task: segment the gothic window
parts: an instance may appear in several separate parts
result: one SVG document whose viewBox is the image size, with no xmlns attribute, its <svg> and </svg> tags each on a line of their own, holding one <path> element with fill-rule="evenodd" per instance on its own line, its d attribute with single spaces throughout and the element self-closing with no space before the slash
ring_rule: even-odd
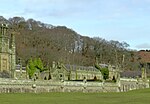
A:
<svg viewBox="0 0 150 104">
<path fill-rule="evenodd" d="M 62 76 L 64 75 L 60 74 L 60 78 L 64 77 Z"/>
<path fill-rule="evenodd" d="M 7 67 L 7 59 L 3 59 L 2 62 L 2 69 L 5 69 L 6 71 Z"/>
</svg>

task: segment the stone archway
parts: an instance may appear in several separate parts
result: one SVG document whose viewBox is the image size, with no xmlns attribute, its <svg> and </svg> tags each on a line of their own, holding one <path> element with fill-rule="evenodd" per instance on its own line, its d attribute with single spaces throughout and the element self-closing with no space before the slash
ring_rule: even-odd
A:
<svg viewBox="0 0 150 104">
<path fill-rule="evenodd" d="M 94 81 L 98 80 L 97 79 L 96 75 L 95 77 L 94 75 Z"/>
</svg>

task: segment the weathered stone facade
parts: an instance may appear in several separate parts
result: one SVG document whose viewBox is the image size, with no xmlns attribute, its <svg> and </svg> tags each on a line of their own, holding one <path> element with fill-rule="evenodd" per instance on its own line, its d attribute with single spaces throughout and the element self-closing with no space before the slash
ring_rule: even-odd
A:
<svg viewBox="0 0 150 104">
<path fill-rule="evenodd" d="M 48 71 L 44 71 L 46 72 L 41 73 L 40 77 L 42 77 L 39 79 L 46 79 L 48 80 L 50 76 L 52 80 L 77 80 L 75 81 L 80 80 L 85 80 L 83 79 L 90 80 L 101 80 L 102 82 L 103 78 L 103 77 L 100 71 L 94 67 L 92 66 L 87 67 L 83 66 L 73 65 L 65 65 L 61 63 L 57 62 L 59 63 L 55 63 L 54 61 L 52 68 Z"/>
<path fill-rule="evenodd" d="M 4 72 L 4 71 L 9 73 L 11 76 L 12 77 L 14 77 L 15 73 L 14 75 L 16 64 L 16 58 L 15 43 L 15 38 L 14 34 L 11 34 L 11 36 L 9 35 L 7 29 L 8 31 L 8 26 L 5 24 L 1 24 L 0 29 L 0 72 Z"/>
</svg>

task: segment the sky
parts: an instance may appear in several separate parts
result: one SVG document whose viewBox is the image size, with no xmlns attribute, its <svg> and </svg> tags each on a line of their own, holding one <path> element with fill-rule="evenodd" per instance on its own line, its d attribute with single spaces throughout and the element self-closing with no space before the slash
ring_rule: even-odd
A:
<svg viewBox="0 0 150 104">
<path fill-rule="evenodd" d="M 103 38 L 107 40 L 116 40 L 121 42 L 125 41 L 126 42 L 130 45 L 130 49 L 142 50 L 143 49 L 150 49 L 150 0 L 1 0 L 0 3 L 0 15 L 8 19 L 16 16 L 23 17 L 26 19 L 32 18 L 39 21 L 57 26 L 59 25 L 64 26 L 66 26 L 74 30 L 81 35 L 85 36 L 94 37 L 98 37 Z"/>
</svg>

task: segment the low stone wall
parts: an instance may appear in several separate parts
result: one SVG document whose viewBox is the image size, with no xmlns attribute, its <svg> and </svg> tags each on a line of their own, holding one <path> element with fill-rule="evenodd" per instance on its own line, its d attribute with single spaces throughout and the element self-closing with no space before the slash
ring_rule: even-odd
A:
<svg viewBox="0 0 150 104">
<path fill-rule="evenodd" d="M 104 90 L 103 88 L 104 92 L 119 92 L 119 87 L 117 83 L 112 83 L 108 82 L 110 83 L 104 83 L 103 87 L 104 85 Z"/>
<path fill-rule="evenodd" d="M 125 78 L 121 78 L 120 80 L 120 84 L 119 87 L 120 85 L 120 90 L 121 92 L 125 92 L 131 90 L 140 89 L 149 88 L 149 80 L 145 79 L 139 79 Z"/>
<path fill-rule="evenodd" d="M 138 84 L 136 80 L 129 81 L 129 79 L 125 80 L 120 80 L 120 82 L 118 83 L 113 83 L 95 82 L 91 82 L 73 81 L 39 81 L 23 80 L 5 79 L 0 79 L 0 93 L 31 93 L 29 92 L 34 93 L 51 92 L 120 92 L 143 88 L 147 88 L 146 84 L 143 82 L 138 81 Z"/>
</svg>

